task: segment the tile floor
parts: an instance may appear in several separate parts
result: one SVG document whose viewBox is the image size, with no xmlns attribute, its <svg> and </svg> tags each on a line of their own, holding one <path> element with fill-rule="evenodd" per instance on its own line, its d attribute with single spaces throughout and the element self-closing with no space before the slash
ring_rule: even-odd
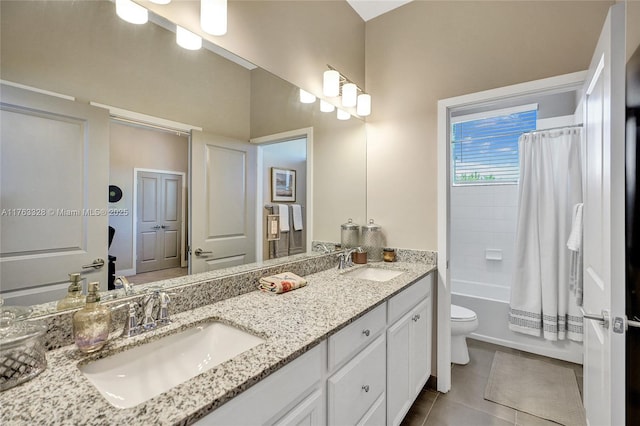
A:
<svg viewBox="0 0 640 426">
<path fill-rule="evenodd" d="M 450 392 L 444 394 L 428 389 L 423 390 L 405 417 L 402 426 L 455 426 L 516 425 L 527 426 L 558 425 L 552 422 L 483 399 L 485 386 L 491 370 L 494 354 L 497 350 L 521 356 L 537 359 L 541 359 L 547 362 L 571 368 L 575 371 L 580 391 L 582 394 L 582 366 L 484 342 L 467 339 L 471 361 L 466 366 L 452 365 L 452 387 Z"/>
</svg>

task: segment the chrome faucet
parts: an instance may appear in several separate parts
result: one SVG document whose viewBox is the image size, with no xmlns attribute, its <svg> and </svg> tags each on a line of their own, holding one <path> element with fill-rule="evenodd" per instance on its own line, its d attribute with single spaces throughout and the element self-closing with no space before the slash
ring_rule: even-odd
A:
<svg viewBox="0 0 640 426">
<path fill-rule="evenodd" d="M 169 294 L 160 290 L 156 290 L 146 295 L 141 304 L 135 301 L 126 302 L 113 307 L 110 309 L 115 310 L 127 307 L 128 313 L 126 321 L 123 328 L 122 336 L 131 337 L 170 323 L 169 312 L 168 308 L 170 300 Z M 141 321 L 138 320 L 138 311 L 141 307 L 143 316 Z"/>
<path fill-rule="evenodd" d="M 351 249 L 346 249 L 342 252 L 337 255 L 338 259 L 338 264 L 337 269 L 341 270 L 353 266 L 353 263 L 351 257 L 352 253 L 356 251 L 358 249 L 355 248 Z"/>
</svg>

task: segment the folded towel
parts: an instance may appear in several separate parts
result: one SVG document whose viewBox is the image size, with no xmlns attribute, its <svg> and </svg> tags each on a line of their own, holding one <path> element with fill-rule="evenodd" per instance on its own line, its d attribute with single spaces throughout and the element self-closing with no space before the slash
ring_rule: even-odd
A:
<svg viewBox="0 0 640 426">
<path fill-rule="evenodd" d="M 303 226 L 302 211 L 301 206 L 298 204 L 292 204 L 291 206 L 292 210 L 293 222 L 293 228 L 295 231 L 299 231 L 303 230 Z"/>
<path fill-rule="evenodd" d="M 290 272 L 284 272 L 284 273 L 268 277 L 264 277 L 259 280 L 258 290 L 279 294 L 303 287 L 307 285 L 307 281 L 303 278 L 296 275 Z"/>
<path fill-rule="evenodd" d="M 284 204 L 279 204 L 278 207 L 279 207 L 280 223 L 280 231 L 283 232 L 287 232 L 290 230 L 289 221 L 289 209 L 288 205 Z"/>
</svg>

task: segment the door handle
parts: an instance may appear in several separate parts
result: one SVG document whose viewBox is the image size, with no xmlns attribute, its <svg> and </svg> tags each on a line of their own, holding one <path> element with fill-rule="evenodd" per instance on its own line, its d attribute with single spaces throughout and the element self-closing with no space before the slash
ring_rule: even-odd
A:
<svg viewBox="0 0 640 426">
<path fill-rule="evenodd" d="M 163 225 L 159 227 L 162 229 L 166 229 L 168 227 L 164 225 Z"/>
<path fill-rule="evenodd" d="M 84 265 L 83 264 L 82 269 L 91 269 L 91 268 L 95 269 L 99 269 L 103 267 L 105 263 L 104 259 L 98 258 L 99 259 L 95 259 L 91 264 Z"/>
<path fill-rule="evenodd" d="M 601 322 L 601 324 L 604 329 L 608 329 L 610 324 L 610 316 L 608 311 L 606 310 L 602 310 L 600 315 L 596 314 L 590 314 L 585 312 L 583 315 L 584 318 Z"/>
<path fill-rule="evenodd" d="M 151 228 L 153 229 L 159 229 L 162 227 L 160 225 L 156 225 Z"/>
<path fill-rule="evenodd" d="M 204 254 L 212 254 L 212 251 L 204 251 L 200 248 L 197 248 L 194 252 L 194 253 L 196 256 L 200 256 Z"/>
</svg>

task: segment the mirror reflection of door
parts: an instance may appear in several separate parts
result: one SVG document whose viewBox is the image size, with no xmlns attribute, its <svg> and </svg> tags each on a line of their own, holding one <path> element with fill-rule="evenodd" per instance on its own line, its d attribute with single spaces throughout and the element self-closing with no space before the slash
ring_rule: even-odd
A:
<svg viewBox="0 0 640 426">
<path fill-rule="evenodd" d="M 179 268 L 181 264 L 181 241 L 180 234 L 182 226 L 182 176 L 178 174 L 138 171 L 137 176 L 137 231 L 137 250 L 136 273 L 142 273 L 171 268 Z"/>
<path fill-rule="evenodd" d="M 58 97 L 2 85 L 2 100 L 0 115 L 0 211 L 0 291 L 7 305 L 28 305 L 60 299 L 66 294 L 69 273 L 82 273 L 83 279 L 100 282 L 102 290 L 107 288 L 107 249 L 108 221 L 107 217 L 108 157 L 108 111 Z M 102 266 L 91 267 L 96 259 L 102 259 Z"/>
</svg>

